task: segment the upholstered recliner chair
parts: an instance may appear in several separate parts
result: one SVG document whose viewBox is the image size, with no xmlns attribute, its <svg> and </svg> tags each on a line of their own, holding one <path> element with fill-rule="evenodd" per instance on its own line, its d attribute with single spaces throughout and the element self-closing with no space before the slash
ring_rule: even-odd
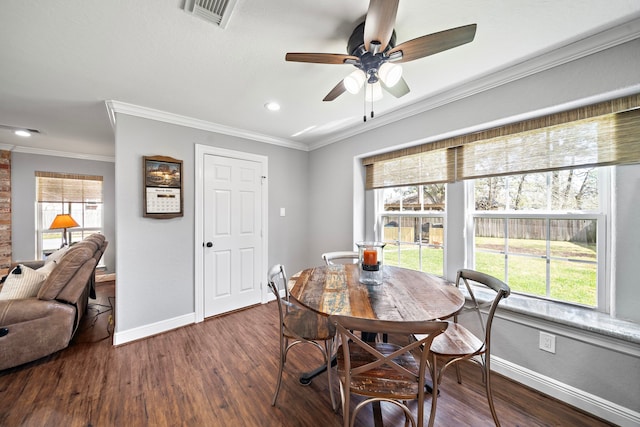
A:
<svg viewBox="0 0 640 427">
<path fill-rule="evenodd" d="M 95 299 L 95 268 L 108 243 L 102 234 L 94 234 L 73 245 L 57 260 L 55 265 L 39 288 L 37 295 L 22 298 L 0 299 L 0 370 L 6 369 L 39 359 L 67 347 L 77 329 L 81 319 L 87 309 L 89 296 Z M 22 270 L 41 267 L 45 261 L 20 262 Z M 0 297 L 7 297 L 6 293 L 7 289 L 0 289 Z"/>
</svg>

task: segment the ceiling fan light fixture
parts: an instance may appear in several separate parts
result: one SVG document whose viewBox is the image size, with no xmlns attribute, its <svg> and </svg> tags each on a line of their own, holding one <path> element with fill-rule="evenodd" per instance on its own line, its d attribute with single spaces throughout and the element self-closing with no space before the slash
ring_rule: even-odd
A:
<svg viewBox="0 0 640 427">
<path fill-rule="evenodd" d="M 371 102 L 381 100 L 383 96 L 381 83 L 379 81 L 375 83 L 370 83 L 366 85 L 365 92 L 365 98 L 367 102 Z"/>
<path fill-rule="evenodd" d="M 360 69 L 356 69 L 356 70 L 349 74 L 344 80 L 344 84 L 345 88 L 349 93 L 353 94 L 357 94 L 360 90 L 365 82 L 366 76 L 364 72 Z"/>
<path fill-rule="evenodd" d="M 380 67 L 378 73 L 380 78 L 384 84 L 388 87 L 393 87 L 399 82 L 402 77 L 402 73 L 403 71 L 401 65 L 395 64 L 388 62 L 384 62 Z"/>
</svg>

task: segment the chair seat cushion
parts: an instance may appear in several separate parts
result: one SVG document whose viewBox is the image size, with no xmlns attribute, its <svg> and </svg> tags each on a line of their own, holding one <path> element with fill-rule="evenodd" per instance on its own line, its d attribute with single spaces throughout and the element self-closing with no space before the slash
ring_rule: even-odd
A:
<svg viewBox="0 0 640 427">
<path fill-rule="evenodd" d="M 401 373 L 388 365 L 384 364 L 380 366 L 356 375 L 351 375 L 351 392 L 366 396 L 391 398 L 396 399 L 414 399 L 418 393 L 418 384 L 417 380 Z M 374 356 L 356 344 L 350 341 L 349 346 L 351 357 L 351 368 L 353 369 L 376 360 Z M 393 359 L 396 363 L 412 372 L 418 372 L 418 366 L 414 358 L 408 352 Z M 388 355 L 401 348 L 397 345 L 388 343 L 374 343 L 370 345 L 383 355 Z M 344 382 L 344 354 L 341 345 L 337 352 L 338 375 Z"/>
<path fill-rule="evenodd" d="M 481 353 L 483 349 L 483 342 L 465 327 L 457 323 L 449 322 L 449 325 L 445 332 L 436 337 L 433 341 L 431 347 L 432 352 L 438 355 L 449 356 L 458 356 L 468 354 Z"/>
<path fill-rule="evenodd" d="M 335 337 L 335 326 L 329 323 L 328 317 L 316 313 L 305 309 L 297 309 L 289 311 L 284 317 L 285 333 L 289 338 L 296 338 L 296 335 L 308 340 L 327 340 Z M 293 333 L 286 333 L 287 330 Z"/>
</svg>

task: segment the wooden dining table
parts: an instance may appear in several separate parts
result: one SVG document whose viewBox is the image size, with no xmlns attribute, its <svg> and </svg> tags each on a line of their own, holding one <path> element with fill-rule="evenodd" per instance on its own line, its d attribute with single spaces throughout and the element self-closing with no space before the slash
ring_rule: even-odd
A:
<svg viewBox="0 0 640 427">
<path fill-rule="evenodd" d="M 303 270 L 290 277 L 288 284 L 290 295 L 297 303 L 309 309 L 324 315 L 338 314 L 370 319 L 404 321 L 426 321 L 450 317 L 461 309 L 465 300 L 464 296 L 454 284 L 439 276 L 414 270 L 392 266 L 382 266 L 382 279 L 380 284 L 368 284 L 360 283 L 360 270 L 358 264 L 345 264 L 314 267 Z"/>
<path fill-rule="evenodd" d="M 454 284 L 439 276 L 414 270 L 386 265 L 382 267 L 382 279 L 380 284 L 368 284 L 360 283 L 360 269 L 358 264 L 339 264 L 308 268 L 297 273 L 290 277 L 287 285 L 291 298 L 300 305 L 318 313 L 329 316 L 335 314 L 372 319 L 402 321 L 425 321 L 448 318 L 459 311 L 464 306 L 465 297 Z M 320 367 L 314 371 L 302 374 L 299 379 L 301 384 L 308 385 L 314 377 L 323 371 L 325 367 Z"/>
</svg>

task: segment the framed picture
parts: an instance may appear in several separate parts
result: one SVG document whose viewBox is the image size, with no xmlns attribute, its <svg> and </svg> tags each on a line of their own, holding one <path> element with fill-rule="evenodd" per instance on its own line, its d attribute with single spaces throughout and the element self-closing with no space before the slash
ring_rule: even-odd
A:
<svg viewBox="0 0 640 427">
<path fill-rule="evenodd" d="M 182 169 L 183 161 L 164 156 L 143 156 L 143 184 L 144 204 L 143 213 L 144 217 L 164 219 L 179 217 L 183 216 L 183 184 Z"/>
</svg>

